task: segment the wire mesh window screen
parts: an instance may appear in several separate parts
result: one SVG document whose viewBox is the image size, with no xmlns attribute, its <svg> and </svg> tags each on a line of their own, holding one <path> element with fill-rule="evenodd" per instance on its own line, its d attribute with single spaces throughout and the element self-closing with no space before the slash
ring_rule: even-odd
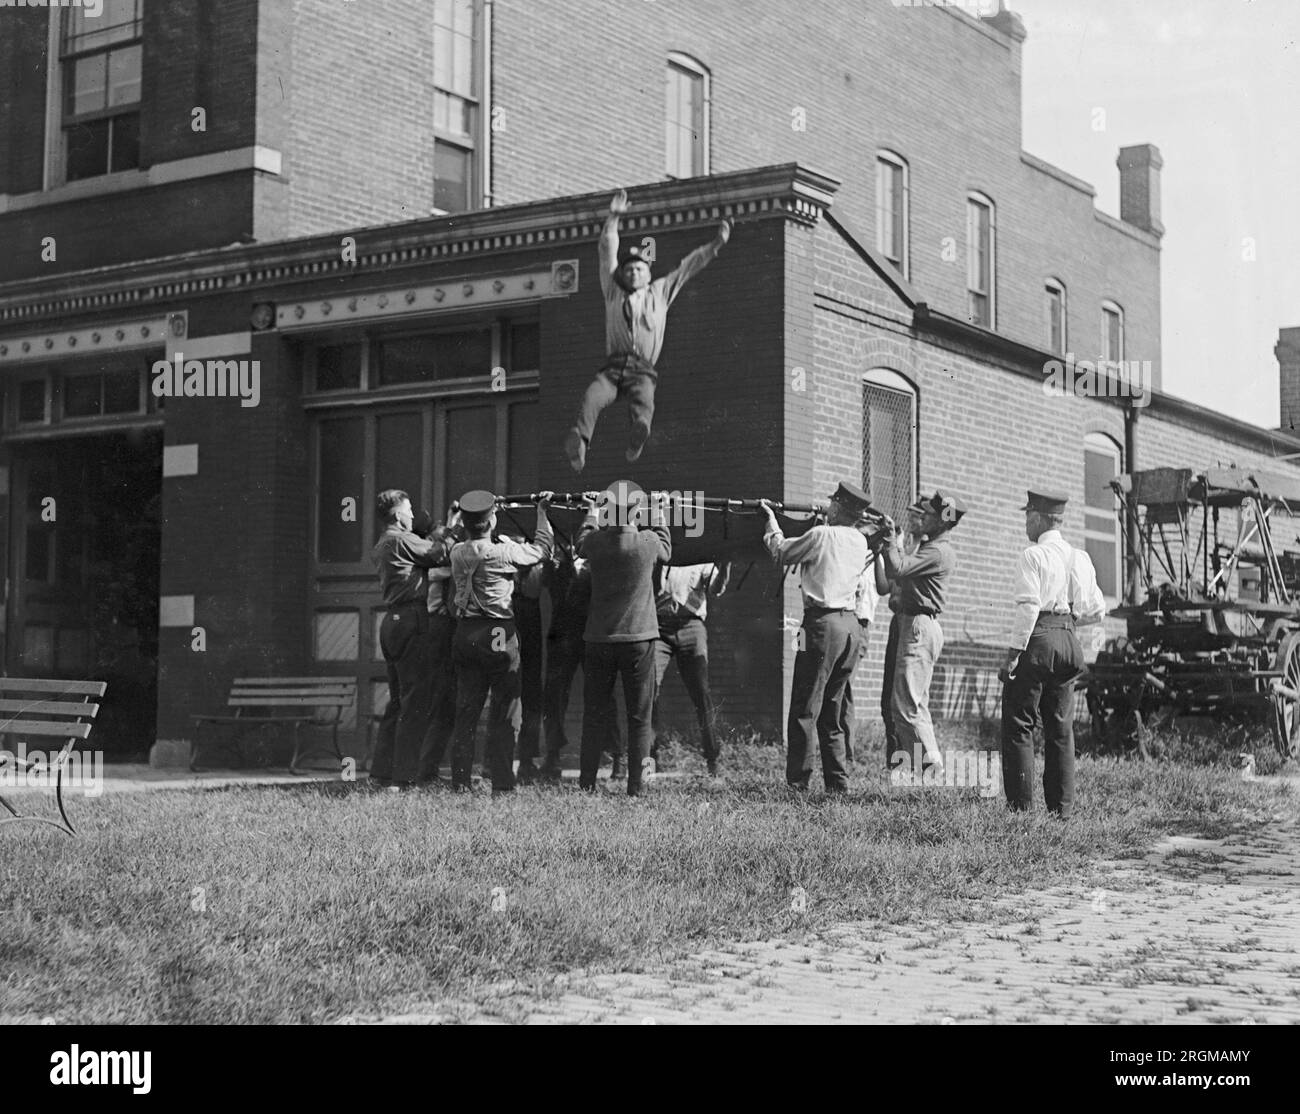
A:
<svg viewBox="0 0 1300 1114">
<path fill-rule="evenodd" d="M 863 397 L 863 483 L 875 506 L 901 521 L 906 507 L 914 500 L 917 468 L 915 448 L 915 396 L 908 391 L 866 382 Z"/>
</svg>

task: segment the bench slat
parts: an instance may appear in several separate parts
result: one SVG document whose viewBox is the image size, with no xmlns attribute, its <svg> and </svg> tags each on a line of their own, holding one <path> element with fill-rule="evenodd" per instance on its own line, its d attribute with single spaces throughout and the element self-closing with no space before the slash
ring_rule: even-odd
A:
<svg viewBox="0 0 1300 1114">
<path fill-rule="evenodd" d="M 87 739 L 92 728 L 91 724 L 69 722 L 65 723 L 45 721 L 0 720 L 0 735 L 15 734 L 47 735 Z"/>
<path fill-rule="evenodd" d="M 302 699 L 311 700 L 351 700 L 356 693 L 339 690 L 291 690 L 271 692 L 264 690 L 231 690 L 230 698 L 245 699 L 270 703 L 282 700 Z"/>
<path fill-rule="evenodd" d="M 346 698 L 335 696 L 305 696 L 269 698 L 262 696 L 253 697 L 231 697 L 227 702 L 228 706 L 254 707 L 259 706 L 292 706 L 349 707 L 352 702 L 350 697 Z"/>
<path fill-rule="evenodd" d="M 356 685 L 356 681 L 343 677 L 318 677 L 275 677 L 253 678 L 237 678 L 233 681 L 233 685 L 240 686 L 248 685 L 289 686 L 326 684 L 331 685 Z"/>
<path fill-rule="evenodd" d="M 37 700 L 29 701 L 9 699 L 0 699 L 0 712 L 14 712 L 36 714 L 65 714 L 73 716 L 85 716 L 93 718 L 97 715 L 100 705 L 67 701 L 51 701 Z"/>
<path fill-rule="evenodd" d="M 82 694 L 97 696 L 104 696 L 107 686 L 107 682 L 71 681 L 40 679 L 29 679 L 13 677 L 0 677 L 0 692 L 28 692 Z"/>
</svg>

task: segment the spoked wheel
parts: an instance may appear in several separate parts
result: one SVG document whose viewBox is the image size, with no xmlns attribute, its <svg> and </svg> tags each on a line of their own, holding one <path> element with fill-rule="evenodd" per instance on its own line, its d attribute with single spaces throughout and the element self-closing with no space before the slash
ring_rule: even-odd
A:
<svg viewBox="0 0 1300 1114">
<path fill-rule="evenodd" d="M 1281 672 L 1281 677 L 1273 682 L 1271 722 L 1276 749 L 1283 758 L 1300 759 L 1300 632 L 1292 631 L 1284 636 L 1280 643 L 1274 668 Z"/>
</svg>

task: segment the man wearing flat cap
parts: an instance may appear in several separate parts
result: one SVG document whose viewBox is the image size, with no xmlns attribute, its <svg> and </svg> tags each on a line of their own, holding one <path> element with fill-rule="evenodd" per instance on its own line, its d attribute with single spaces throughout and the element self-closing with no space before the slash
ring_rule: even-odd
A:
<svg viewBox="0 0 1300 1114">
<path fill-rule="evenodd" d="M 653 258 L 638 245 L 619 246 L 619 219 L 631 208 L 625 190 L 619 190 L 612 200 L 599 243 L 599 276 L 605 304 L 607 360 L 583 396 L 573 425 L 566 435 L 564 447 L 572 468 L 578 473 L 584 469 L 587 451 L 599 414 L 618 399 L 627 399 L 631 424 L 626 459 L 636 461 L 651 433 L 658 376 L 656 365 L 663 344 L 668 310 L 685 284 L 715 258 L 730 238 L 732 222 L 723 220 L 714 239 L 689 253 L 673 271 L 653 282 L 650 277 Z"/>
<path fill-rule="evenodd" d="M 948 534 L 965 514 L 965 507 L 949 493 L 940 490 L 914 503 L 915 528 L 924 540 L 912 555 L 905 554 L 901 534 L 895 527 L 891 542 L 881 553 L 886 578 L 898 591 L 895 609 L 897 640 L 893 665 L 891 709 L 897 748 L 915 765 L 941 773 L 944 764 L 936 740 L 928 702 L 934 667 L 945 641 L 939 619 L 944 609 L 947 580 L 956 566 L 956 555 Z M 891 753 L 886 762 L 896 761 Z"/>
<path fill-rule="evenodd" d="M 615 742 L 613 688 L 621 677 L 628 720 L 627 741 L 628 797 L 640 796 L 653 737 L 653 708 L 655 693 L 655 643 L 659 636 L 653 576 L 656 564 L 669 562 L 672 552 L 671 534 L 660 509 L 645 497 L 645 492 L 632 481 L 619 481 L 603 493 L 586 493 L 588 513 L 577 535 L 576 551 L 588 564 L 591 585 L 588 617 L 584 635 L 584 708 L 580 762 L 580 787 L 595 790 L 601 751 Z"/>
<path fill-rule="evenodd" d="M 1068 819 L 1074 800 L 1074 753 L 1073 730 L 1075 680 L 1084 667 L 1084 655 L 1075 626 L 1101 623 L 1106 611 L 1104 596 L 1097 585 L 1095 569 L 1086 551 L 1069 546 L 1060 533 L 1068 499 L 1063 495 L 1030 491 L 1024 508 L 1026 534 L 1033 544 L 1024 550 L 1017 564 L 1015 583 L 1015 618 L 1006 657 L 998 676 L 1002 681 L 1002 767 L 1005 795 L 1012 810 L 1027 810 L 1033 805 L 1033 730 L 1041 716 L 1044 738 L 1043 796 L 1050 813 Z"/>
<path fill-rule="evenodd" d="M 826 521 L 797 538 L 785 539 L 768 500 L 760 500 L 768 519 L 763 541 L 779 564 L 800 566 L 804 612 L 797 645 L 787 729 L 787 785 L 797 790 L 807 789 L 813 769 L 812 738 L 818 739 L 824 785 L 828 793 L 847 792 L 852 726 L 844 708 L 849 682 L 860 655 L 862 631 L 856 612 L 864 576 L 871 568 L 873 557 L 870 543 L 856 525 L 871 506 L 866 492 L 851 484 L 841 482 L 829 502 Z"/>
<path fill-rule="evenodd" d="M 495 496 L 487 491 L 471 491 L 460 498 L 460 518 L 468 539 L 450 550 L 457 620 L 452 653 L 456 668 L 457 698 L 452 761 L 453 788 L 462 792 L 470 787 L 476 729 L 483 706 L 490 692 L 487 755 L 494 795 L 509 792 L 515 788 L 513 764 L 520 723 L 520 648 L 512 600 L 517 570 L 530 568 L 550 557 L 554 536 L 546 513 L 552 493 L 543 492 L 538 503 L 534 543 L 520 542 L 507 538 L 493 542 L 491 535 L 496 525 Z"/>
</svg>

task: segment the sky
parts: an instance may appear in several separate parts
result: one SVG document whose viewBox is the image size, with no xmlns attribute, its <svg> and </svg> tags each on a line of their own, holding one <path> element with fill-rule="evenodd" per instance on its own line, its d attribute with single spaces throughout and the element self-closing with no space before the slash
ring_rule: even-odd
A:
<svg viewBox="0 0 1300 1114">
<path fill-rule="evenodd" d="M 1164 391 L 1271 429 L 1279 424 L 1278 367 L 1273 350 L 1281 327 L 1300 326 L 1300 0 L 1008 0 L 1027 28 L 1023 59 L 1023 148 L 1094 185 L 1098 209 L 1119 216 L 1117 150 L 1126 145 L 1153 142 L 1163 155 L 1162 188 L 1162 354 Z"/>
</svg>

